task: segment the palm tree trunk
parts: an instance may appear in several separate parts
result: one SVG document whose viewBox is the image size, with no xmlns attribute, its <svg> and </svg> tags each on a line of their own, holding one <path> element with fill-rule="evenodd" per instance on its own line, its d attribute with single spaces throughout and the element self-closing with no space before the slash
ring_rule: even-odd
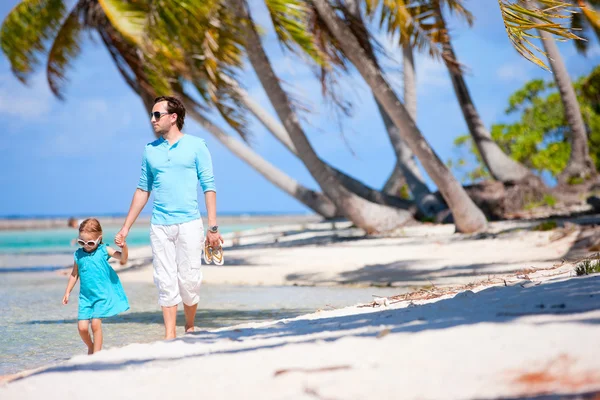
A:
<svg viewBox="0 0 600 400">
<path fill-rule="evenodd" d="M 411 214 L 407 211 L 371 203 L 346 189 L 340 182 L 336 175 L 332 173 L 320 159 L 310 144 L 300 125 L 287 95 L 282 89 L 265 52 L 244 0 L 234 0 L 240 19 L 245 25 L 247 53 L 249 60 L 278 115 L 290 137 L 301 159 L 326 195 L 347 218 L 368 233 L 382 232 L 392 230 L 413 220 Z"/>
<path fill-rule="evenodd" d="M 397 127 L 399 128 L 403 138 L 418 157 L 426 171 L 435 183 L 452 211 L 457 229 L 462 232 L 473 232 L 485 229 L 487 222 L 485 216 L 469 197 L 464 189 L 438 157 L 417 128 L 414 121 L 384 78 L 381 71 L 369 57 L 356 38 L 335 13 L 326 0 L 314 0 L 313 2 L 319 14 L 341 46 L 346 54 L 368 84 L 376 97 Z"/>
<path fill-rule="evenodd" d="M 411 192 L 415 198 L 425 196 L 432 193 L 426 185 L 416 163 L 414 154 L 402 139 L 400 142 L 399 155 L 395 169 L 385 183 L 384 188 L 399 187 L 398 179 L 407 183 Z M 402 49 L 403 54 L 404 103 L 409 114 L 415 122 L 417 118 L 416 75 L 412 48 L 405 44 Z M 380 114 L 381 114 L 388 132 L 392 129 L 397 129 L 381 105 L 377 103 Z M 399 168 L 400 173 L 396 172 Z"/>
<path fill-rule="evenodd" d="M 414 215 L 416 211 L 414 202 L 376 190 L 370 187 L 321 160 L 330 171 L 335 174 L 342 184 L 350 191 L 369 201 L 374 203 L 396 207 L 408 210 Z M 256 103 L 246 91 L 234 82 L 230 82 L 235 88 L 241 100 L 246 107 L 274 136 L 278 140 L 295 156 L 299 157 L 287 131 L 282 125 L 257 103 Z"/>
<path fill-rule="evenodd" d="M 472 138 L 480 154 L 485 165 L 493 178 L 504 183 L 521 181 L 522 179 L 534 177 L 533 173 L 524 166 L 511 158 L 506 154 L 502 150 L 492 138 L 490 133 L 483 123 L 471 96 L 463 76 L 463 74 L 456 62 L 456 58 L 452 44 L 449 38 L 442 45 L 445 56 L 444 61 L 449 73 L 457 99 L 459 103 L 465 120 Z M 437 18 L 441 26 L 446 26 L 439 4 L 437 6 Z"/>
<path fill-rule="evenodd" d="M 401 188 L 405 181 L 408 185 L 409 189 L 415 199 L 418 208 L 426 215 L 431 215 L 446 207 L 431 192 L 425 183 L 416 164 L 414 154 L 403 139 L 397 127 L 375 97 L 378 108 L 397 158 L 395 167 L 384 186 L 384 193 L 398 196 L 398 192 L 385 191 L 394 188 Z M 344 12 L 349 23 L 360 36 L 360 41 L 371 61 L 378 65 L 375 53 L 370 42 L 368 31 L 362 18 L 357 0 L 347 0 Z M 406 46 L 403 50 L 404 54 L 405 85 L 408 79 L 409 88 L 405 87 L 405 94 L 408 89 L 410 97 L 412 94 L 411 103 L 414 114 L 410 115 L 416 121 L 416 87 L 414 65 L 412 54 L 412 48 Z"/>
<path fill-rule="evenodd" d="M 570 129 L 571 154 L 567 166 L 558 176 L 558 180 L 563 183 L 568 182 L 569 178 L 576 177 L 587 179 L 596 174 L 593 162 L 589 154 L 588 140 L 585 125 L 573 85 L 559 50 L 554 39 L 550 33 L 542 30 L 538 30 L 544 49 L 548 56 L 549 63 L 557 85 L 563 105 L 566 119 Z"/>
<path fill-rule="evenodd" d="M 416 162 L 416 158 L 413 152 L 403 139 L 400 143 L 400 158 L 397 166 L 400 170 L 410 190 L 414 197 L 419 210 L 427 216 L 431 216 L 448 207 L 436 197 L 438 196 L 433 195 L 425 183 Z M 415 122 L 417 121 L 417 104 L 416 73 L 413 54 L 413 49 L 409 44 L 402 47 L 403 55 L 404 101 L 408 113 Z M 397 129 L 378 102 L 378 106 L 386 124 L 390 124 L 395 129 Z M 393 183 L 392 178 L 396 175 L 396 171 L 393 171 L 384 188 Z"/>
<path fill-rule="evenodd" d="M 326 197 L 322 194 L 309 189 L 305 187 L 289 176 L 271 164 L 255 152 L 247 145 L 227 134 L 207 119 L 202 116 L 195 108 L 187 97 L 185 103 L 189 115 L 229 150 L 239 158 L 253 168 L 274 185 L 323 217 L 329 219 L 341 216 L 336 211 L 335 205 Z"/>
</svg>

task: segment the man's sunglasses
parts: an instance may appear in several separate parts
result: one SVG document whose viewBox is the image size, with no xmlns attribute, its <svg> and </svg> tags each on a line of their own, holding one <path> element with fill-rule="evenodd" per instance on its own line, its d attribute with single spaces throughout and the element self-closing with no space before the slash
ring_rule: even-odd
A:
<svg viewBox="0 0 600 400">
<path fill-rule="evenodd" d="M 163 115 L 172 114 L 166 112 L 162 113 L 157 111 L 150 113 L 150 117 L 152 120 L 153 116 L 156 120 L 160 120 Z"/>
<path fill-rule="evenodd" d="M 81 246 L 86 246 L 90 247 L 94 246 L 100 242 L 102 238 L 102 236 L 100 236 L 96 241 L 90 240 L 92 241 L 87 241 L 87 242 L 80 238 L 77 239 L 77 243 Z"/>
</svg>

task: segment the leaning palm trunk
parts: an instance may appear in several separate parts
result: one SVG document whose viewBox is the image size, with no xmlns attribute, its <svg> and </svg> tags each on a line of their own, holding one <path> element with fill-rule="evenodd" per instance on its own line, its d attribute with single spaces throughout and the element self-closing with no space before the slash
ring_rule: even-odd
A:
<svg viewBox="0 0 600 400">
<path fill-rule="evenodd" d="M 567 166 L 558 177 L 559 182 L 568 182 L 571 178 L 576 177 L 586 179 L 596 174 L 593 162 L 589 154 L 588 140 L 584 122 L 574 88 L 563 60 L 555 41 L 551 34 L 545 31 L 539 30 L 538 32 L 542 40 L 543 47 L 548 56 L 549 63 L 562 100 L 565 115 L 570 131 L 571 152 Z"/>
<path fill-rule="evenodd" d="M 323 217 L 329 219 L 340 216 L 336 211 L 335 205 L 327 198 L 322 194 L 306 188 L 271 164 L 255 152 L 248 146 L 224 132 L 218 127 L 202 116 L 189 101 L 186 101 L 186 107 L 191 117 L 236 156 L 249 165 L 274 185 Z"/>
<path fill-rule="evenodd" d="M 369 201 L 374 203 L 396 207 L 408 210 L 415 214 L 415 203 L 411 201 L 403 199 L 397 196 L 393 196 L 369 187 L 363 183 L 326 163 L 325 161 L 321 160 L 330 171 L 339 179 L 341 184 L 352 192 Z M 251 97 L 244 89 L 231 82 L 244 105 L 273 135 L 277 139 L 292 153 L 298 157 L 298 153 L 291 140 L 289 135 L 284 126 L 280 123 L 258 104 Z"/>
<path fill-rule="evenodd" d="M 234 0 L 241 21 L 245 23 L 247 53 L 249 60 L 279 117 L 290 136 L 290 138 L 302 161 L 322 189 L 324 193 L 336 206 L 339 211 L 347 218 L 368 233 L 382 232 L 392 230 L 413 220 L 411 214 L 405 210 L 379 205 L 368 201 L 351 192 L 343 186 L 337 177 L 319 158 L 310 144 L 301 127 L 287 95 L 282 89 L 265 52 L 244 0 Z"/>
<path fill-rule="evenodd" d="M 378 108 L 397 158 L 394 170 L 384 186 L 384 191 L 389 194 L 398 195 L 398 192 L 393 192 L 389 190 L 401 187 L 401 182 L 406 182 L 414 198 L 418 208 L 426 215 L 432 215 L 445 207 L 429 190 L 422 177 L 415 161 L 413 153 L 402 138 L 398 128 L 383 108 L 379 101 L 375 98 Z M 369 34 L 362 18 L 357 0 L 346 0 L 348 14 L 346 17 L 362 37 L 362 45 L 371 61 L 377 66 L 377 60 L 369 38 Z M 416 121 L 416 93 L 414 65 L 412 57 L 412 49 L 408 46 L 409 59 L 407 60 L 406 47 L 404 51 L 405 63 L 405 84 L 407 79 L 410 87 L 407 89 L 413 106 L 411 117 Z"/>
<path fill-rule="evenodd" d="M 469 197 L 464 189 L 439 158 L 424 138 L 418 129 L 402 103 L 384 78 L 381 71 L 369 57 L 359 43 L 357 39 L 339 18 L 326 0 L 314 0 L 314 4 L 320 16 L 326 24 L 352 63 L 362 75 L 374 94 L 394 123 L 400 130 L 403 138 L 417 156 L 425 169 L 437 186 L 452 212 L 458 230 L 464 232 L 473 232 L 485 229 L 487 222 L 485 216 Z"/>
<path fill-rule="evenodd" d="M 429 195 L 430 191 L 426 185 L 416 163 L 414 154 L 402 139 L 399 159 L 394 170 L 384 185 L 384 191 L 389 192 L 396 193 L 404 184 L 408 184 L 411 192 L 416 197 L 415 192 L 420 192 L 424 196 Z M 416 74 L 412 47 L 409 45 L 402 45 L 403 57 L 403 72 L 404 94 L 404 100 L 407 111 L 415 122 L 417 118 Z M 383 118 L 387 130 L 392 129 L 397 129 L 389 117 L 382 108 L 380 104 L 377 103 L 379 111 Z M 411 179 L 406 177 L 411 175 Z"/>
<path fill-rule="evenodd" d="M 387 186 L 390 189 L 399 183 L 393 178 L 400 172 L 414 198 L 419 209 L 427 216 L 433 215 L 447 207 L 439 200 L 437 196 L 433 195 L 425 183 L 416 163 L 416 159 L 413 152 L 404 140 L 400 140 L 399 157 L 396 168 L 384 186 L 384 193 Z M 416 81 L 416 74 L 412 47 L 409 45 L 403 45 L 403 70 L 404 92 L 404 99 L 407 111 L 413 120 L 417 121 L 417 104 Z M 398 130 L 384 110 L 378 102 L 379 110 L 384 119 L 386 126 L 389 124 L 391 128 Z"/>
<path fill-rule="evenodd" d="M 485 165 L 493 178 L 504 183 L 513 182 L 517 182 L 529 177 L 534 177 L 533 173 L 524 166 L 511 158 L 506 154 L 502 150 L 492 138 L 491 135 L 485 126 L 472 99 L 464 78 L 462 72 L 456 62 L 456 57 L 449 37 L 442 45 L 445 54 L 444 61 L 449 72 L 456 96 L 459 103 L 465 120 L 472 138 L 480 154 Z M 438 4 L 437 14 L 437 18 L 441 26 L 446 26 Z"/>
</svg>

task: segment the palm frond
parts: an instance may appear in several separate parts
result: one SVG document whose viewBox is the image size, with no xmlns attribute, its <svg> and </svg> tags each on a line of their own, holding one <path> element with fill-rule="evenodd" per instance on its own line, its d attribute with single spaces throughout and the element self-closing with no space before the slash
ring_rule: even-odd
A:
<svg viewBox="0 0 600 400">
<path fill-rule="evenodd" d="M 465 18 L 471 24 L 472 16 L 462 5 L 462 1 L 458 0 L 367 0 L 367 15 L 372 19 L 379 14 L 379 26 L 385 29 L 392 38 L 397 37 L 400 45 L 408 45 L 420 51 L 425 51 L 435 58 L 442 59 L 458 68 L 458 64 L 443 48 L 443 44 L 450 41 L 447 28 L 441 16 L 441 6 L 446 3 L 450 10 Z"/>
<path fill-rule="evenodd" d="M 63 23 L 54 40 L 48 55 L 47 66 L 47 78 L 50 88 L 54 95 L 63 100 L 63 84 L 66 83 L 66 72 L 71 61 L 79 55 L 80 49 L 81 34 L 84 28 L 84 26 L 81 20 L 83 7 L 78 3 Z"/>
<path fill-rule="evenodd" d="M 243 138 L 247 136 L 245 110 L 235 91 L 222 76 L 237 80 L 237 71 L 242 67 L 243 53 L 243 39 L 239 22 L 220 0 L 192 0 L 140 2 L 135 0 L 135 10 L 132 6 L 133 0 L 99 0 L 109 4 L 112 15 L 107 14 L 111 23 L 123 37 L 127 38 L 141 50 L 141 71 L 149 85 L 158 93 L 169 93 L 181 80 L 188 81 L 195 87 L 206 104 L 215 108 L 231 126 L 235 128 Z"/>
<path fill-rule="evenodd" d="M 148 11 L 148 6 L 145 1 L 111 0 L 98 0 L 98 1 L 109 21 L 120 33 L 124 38 L 140 46 L 143 44 L 142 41 L 146 27 Z"/>
<path fill-rule="evenodd" d="M 540 37 L 533 31 L 538 30 L 545 31 L 555 36 L 559 40 L 582 40 L 568 28 L 557 21 L 564 21 L 572 17 L 576 7 L 571 4 L 556 0 L 517 0 L 513 3 L 509 0 L 498 0 L 508 37 L 517 51 L 525 58 L 543 68 L 549 70 L 547 66 L 536 54 L 546 55 L 544 51 L 533 44 L 530 39 Z"/>
<path fill-rule="evenodd" d="M 586 1 L 582 0 L 576 0 L 583 14 L 592 27 L 597 31 L 600 31 L 600 13 L 590 4 Z"/>
<path fill-rule="evenodd" d="M 314 14 L 311 7 L 304 1 L 300 0 L 264 0 L 268 10 L 276 33 L 280 43 L 290 51 L 296 52 L 296 46 L 302 52 L 307 55 L 316 63 L 321 65 L 325 65 L 327 60 L 315 44 L 315 38 L 306 28 Z"/>
<path fill-rule="evenodd" d="M 585 55 L 587 54 L 588 46 L 589 41 L 586 32 L 589 25 L 584 19 L 583 14 L 579 13 L 574 13 L 571 18 L 571 30 L 578 32 L 578 36 L 583 40 L 575 40 L 574 43 L 576 49 L 580 54 Z"/>
<path fill-rule="evenodd" d="M 10 62 L 12 72 L 20 81 L 25 83 L 33 70 L 39 63 L 39 57 L 47 51 L 46 42 L 52 38 L 60 27 L 66 11 L 65 6 L 62 0 L 23 0 L 17 6 L 13 8 L 3 22 L 0 32 L 0 47 Z"/>
</svg>

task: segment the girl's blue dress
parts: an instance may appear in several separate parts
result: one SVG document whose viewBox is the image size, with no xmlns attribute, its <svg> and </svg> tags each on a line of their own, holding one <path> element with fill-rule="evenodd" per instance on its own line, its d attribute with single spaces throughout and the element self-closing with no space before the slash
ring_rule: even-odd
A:
<svg viewBox="0 0 600 400">
<path fill-rule="evenodd" d="M 75 252 L 74 257 L 77 264 L 80 281 L 79 310 L 78 315 L 78 320 L 87 320 L 97 318 L 103 318 L 113 316 L 128 310 L 129 306 L 128 300 L 118 277 L 116 273 L 108 262 L 109 257 L 105 244 L 101 244 L 94 251 L 89 253 L 80 248 Z"/>
</svg>

